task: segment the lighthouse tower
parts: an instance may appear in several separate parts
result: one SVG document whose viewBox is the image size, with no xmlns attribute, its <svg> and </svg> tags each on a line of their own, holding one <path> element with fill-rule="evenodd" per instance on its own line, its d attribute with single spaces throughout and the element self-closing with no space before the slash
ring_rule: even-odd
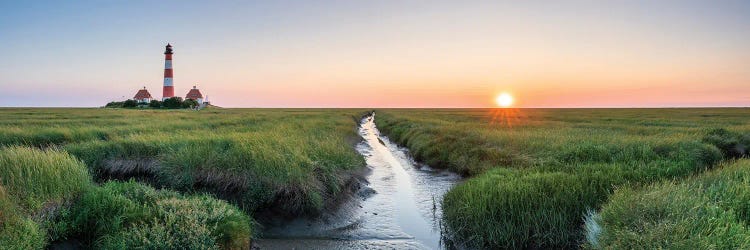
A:
<svg viewBox="0 0 750 250">
<path fill-rule="evenodd" d="M 163 96 L 162 101 L 169 98 L 174 97 L 173 75 L 172 62 L 172 47 L 169 43 L 166 45 L 165 58 L 164 79 L 163 86 Z"/>
</svg>

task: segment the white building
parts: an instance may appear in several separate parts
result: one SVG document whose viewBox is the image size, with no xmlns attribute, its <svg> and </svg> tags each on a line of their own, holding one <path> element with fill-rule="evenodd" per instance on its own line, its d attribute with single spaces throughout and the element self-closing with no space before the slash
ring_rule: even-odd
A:
<svg viewBox="0 0 750 250">
<path fill-rule="evenodd" d="M 151 95 L 147 90 L 145 86 L 144 88 L 138 91 L 132 99 L 140 103 L 148 103 L 152 100 L 152 96 Z"/>
</svg>

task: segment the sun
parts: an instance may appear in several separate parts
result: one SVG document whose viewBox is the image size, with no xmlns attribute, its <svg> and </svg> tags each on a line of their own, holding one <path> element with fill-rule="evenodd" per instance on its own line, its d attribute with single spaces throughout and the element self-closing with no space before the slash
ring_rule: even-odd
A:
<svg viewBox="0 0 750 250">
<path fill-rule="evenodd" d="M 501 93 L 495 100 L 498 106 L 503 107 L 510 107 L 513 103 L 514 102 L 513 98 L 510 94 L 506 93 Z"/>
</svg>

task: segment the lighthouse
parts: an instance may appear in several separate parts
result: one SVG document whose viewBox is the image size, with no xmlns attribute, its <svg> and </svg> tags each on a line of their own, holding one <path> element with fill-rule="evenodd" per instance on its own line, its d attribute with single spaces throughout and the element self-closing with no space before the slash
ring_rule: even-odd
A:
<svg viewBox="0 0 750 250">
<path fill-rule="evenodd" d="M 163 84 L 163 96 L 162 101 L 169 98 L 174 97 L 173 75 L 172 62 L 172 47 L 169 43 L 166 45 L 165 56 L 164 81 Z"/>
</svg>

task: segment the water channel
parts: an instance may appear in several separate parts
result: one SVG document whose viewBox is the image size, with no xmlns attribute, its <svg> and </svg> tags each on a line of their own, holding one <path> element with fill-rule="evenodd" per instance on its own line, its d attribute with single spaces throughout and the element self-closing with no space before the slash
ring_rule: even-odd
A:
<svg viewBox="0 0 750 250">
<path fill-rule="evenodd" d="M 416 162 L 409 156 L 406 150 L 389 141 L 387 137 L 380 134 L 375 124 L 375 114 L 362 119 L 358 132 L 364 140 L 355 148 L 365 159 L 370 171 L 366 178 L 368 183 L 363 184 L 353 199 L 346 202 L 333 211 L 327 211 L 318 218 L 302 218 L 265 227 L 262 238 L 256 241 L 255 246 L 260 249 L 442 249 L 441 219 L 442 215 L 441 202 L 444 194 L 460 180 L 460 176 L 450 172 L 432 169 Z"/>
</svg>

